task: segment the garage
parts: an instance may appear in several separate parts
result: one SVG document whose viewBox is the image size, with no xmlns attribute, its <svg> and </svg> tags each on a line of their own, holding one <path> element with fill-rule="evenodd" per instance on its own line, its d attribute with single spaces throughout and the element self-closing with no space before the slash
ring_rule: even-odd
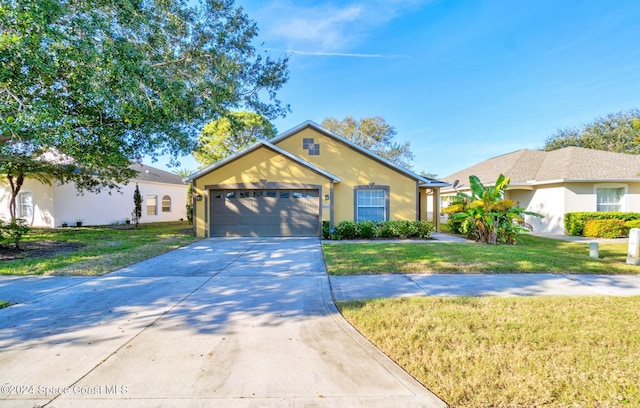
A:
<svg viewBox="0 0 640 408">
<path fill-rule="evenodd" d="M 319 236 L 320 228 L 320 214 L 319 191 L 315 189 L 257 189 L 253 190 L 210 190 L 210 237 L 257 236 Z"/>
</svg>

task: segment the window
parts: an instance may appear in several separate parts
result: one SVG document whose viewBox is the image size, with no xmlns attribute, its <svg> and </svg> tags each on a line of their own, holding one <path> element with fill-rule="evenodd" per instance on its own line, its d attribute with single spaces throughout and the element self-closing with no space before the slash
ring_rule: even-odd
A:
<svg viewBox="0 0 640 408">
<path fill-rule="evenodd" d="M 381 188 L 356 188 L 356 221 L 383 221 L 387 219 L 387 189 Z"/>
<path fill-rule="evenodd" d="M 26 221 L 30 223 L 32 222 L 34 213 L 33 208 L 33 194 L 30 192 L 20 192 L 18 202 L 19 203 L 18 218 L 22 218 L 26 220 Z"/>
<path fill-rule="evenodd" d="M 153 195 L 148 195 L 146 198 L 147 215 L 156 215 L 158 214 L 157 209 L 157 196 Z"/>
<path fill-rule="evenodd" d="M 164 195 L 162 199 L 162 212 L 171 212 L 171 197 L 167 195 Z"/>
<path fill-rule="evenodd" d="M 619 187 L 615 188 L 596 188 L 597 204 L 597 212 L 616 212 L 623 211 L 622 204 L 625 193 L 625 187 Z"/>
</svg>

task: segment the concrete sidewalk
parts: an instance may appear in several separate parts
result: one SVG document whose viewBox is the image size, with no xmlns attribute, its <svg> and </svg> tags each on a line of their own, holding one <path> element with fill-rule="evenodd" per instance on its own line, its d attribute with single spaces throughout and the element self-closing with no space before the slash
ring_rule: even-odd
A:
<svg viewBox="0 0 640 408">
<path fill-rule="evenodd" d="M 381 275 L 331 276 L 330 280 L 333 294 L 336 301 L 357 300 L 384 297 L 435 296 L 596 296 L 600 295 L 619 296 L 640 296 L 640 275 L 585 275 L 563 274 L 392 274 Z"/>
<path fill-rule="evenodd" d="M 95 278 L 40 277 L 0 277 L 0 299 L 21 303 L 0 311 L 0 407 L 208 407 L 212 406 L 231 407 L 441 407 L 446 405 L 364 338 L 340 316 L 332 301 L 321 249 L 317 239 L 257 239 L 207 239 L 110 274 Z"/>
</svg>

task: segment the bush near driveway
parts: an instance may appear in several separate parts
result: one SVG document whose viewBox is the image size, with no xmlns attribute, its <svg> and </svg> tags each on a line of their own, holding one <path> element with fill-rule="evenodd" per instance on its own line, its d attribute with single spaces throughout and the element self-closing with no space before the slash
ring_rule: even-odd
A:
<svg viewBox="0 0 640 408">
<path fill-rule="evenodd" d="M 436 230 L 434 226 L 431 222 L 421 221 L 390 220 L 378 222 L 366 221 L 355 222 L 351 221 L 342 221 L 331 231 L 329 221 L 323 221 L 323 239 L 342 240 L 383 238 L 388 239 L 396 238 L 403 239 L 413 238 L 422 239 L 430 239 L 432 232 Z"/>
</svg>

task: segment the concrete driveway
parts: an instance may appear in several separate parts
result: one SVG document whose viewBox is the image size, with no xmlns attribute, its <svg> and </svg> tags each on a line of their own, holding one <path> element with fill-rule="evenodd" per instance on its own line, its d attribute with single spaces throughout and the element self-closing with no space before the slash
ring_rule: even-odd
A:
<svg viewBox="0 0 640 408">
<path fill-rule="evenodd" d="M 445 406 L 442 402 L 373 346 L 341 318 L 332 302 L 319 241 L 315 239 L 257 239 L 208 239 L 104 276 L 91 278 L 41 277 L 0 277 L 0 299 L 21 303 L 0 311 L 0 407 L 106 407 L 119 406 L 152 407 L 335 407 L 426 407 Z"/>
</svg>

